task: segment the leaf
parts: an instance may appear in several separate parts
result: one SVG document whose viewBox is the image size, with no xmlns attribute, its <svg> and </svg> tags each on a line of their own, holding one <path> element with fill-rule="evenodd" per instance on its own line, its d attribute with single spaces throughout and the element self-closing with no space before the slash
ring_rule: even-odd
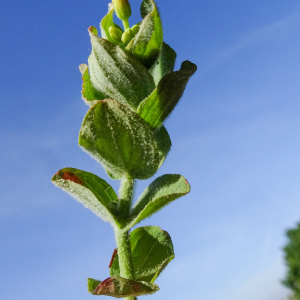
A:
<svg viewBox="0 0 300 300">
<path fill-rule="evenodd" d="M 110 222 L 114 227 L 116 223 L 119 228 L 121 226 L 118 221 L 118 198 L 112 187 L 104 180 L 91 173 L 72 168 L 64 168 L 56 173 L 52 178 L 52 182 L 57 186 L 61 188 L 68 193 L 87 208 L 104 220 Z"/>
<path fill-rule="evenodd" d="M 100 25 L 101 34 L 102 38 L 107 40 L 111 42 L 114 42 L 110 35 L 109 30 L 110 25 L 119 29 L 123 32 L 123 30 L 121 27 L 114 23 L 113 18 L 114 9 L 115 8 L 111 7 L 108 12 L 106 16 L 101 20 Z"/>
<path fill-rule="evenodd" d="M 179 71 L 173 72 L 167 75 L 160 80 L 157 87 L 150 96 L 141 102 L 138 108 L 138 114 L 150 124 L 152 128 L 157 128 L 161 126 L 165 120 L 170 114 L 174 109 L 182 95 L 190 77 L 194 74 L 197 68 L 196 65 L 188 61 L 183 62 Z"/>
<path fill-rule="evenodd" d="M 146 66 L 150 67 L 159 54 L 162 46 L 163 40 L 163 32 L 162 25 L 158 10 L 156 5 L 153 0 L 145 0 L 142 2 L 141 11 L 142 17 L 144 18 L 140 26 L 140 30 L 132 41 L 127 45 L 126 49 L 129 53 Z"/>
<path fill-rule="evenodd" d="M 154 175 L 159 164 L 159 155 L 155 138 L 148 124 L 137 114 L 124 105 L 121 104 L 114 100 L 108 99 L 98 102 L 90 108 L 84 119 L 79 136 L 79 145 L 81 146 L 97 160 L 102 163 L 112 176 L 119 178 L 126 176 L 139 179 L 146 179 Z"/>
<path fill-rule="evenodd" d="M 136 296 L 149 295 L 154 293 L 159 290 L 158 285 L 154 284 L 127 279 L 120 277 L 111 277 L 101 282 L 90 278 L 88 278 L 88 290 L 91 294 L 96 295 L 102 295 L 111 296 L 117 298 L 123 298 L 132 296 Z M 92 289 L 97 282 L 100 284 L 93 290 Z"/>
<path fill-rule="evenodd" d="M 130 235 L 130 241 L 134 274 L 136 280 L 148 282 L 152 284 L 162 271 L 175 256 L 172 242 L 168 233 L 155 226 L 146 226 L 135 229 Z M 110 271 L 111 276 L 119 276 L 120 272 L 119 268 L 118 255 L 115 255 Z"/>
<path fill-rule="evenodd" d="M 101 281 L 90 278 L 87 279 L 88 285 L 88 291 L 89 293 L 93 293 L 94 290 L 98 287 L 101 282 Z"/>
<path fill-rule="evenodd" d="M 128 54 L 118 46 L 113 43 L 94 35 L 89 28 L 92 45 L 92 52 L 88 59 L 90 79 L 95 89 L 111 98 L 116 100 L 126 105 L 135 110 L 141 101 L 148 97 L 155 88 L 154 80 L 146 68 L 139 62 Z"/>
<path fill-rule="evenodd" d="M 154 131 L 154 135 L 157 143 L 159 154 L 159 159 L 160 163 L 158 168 L 162 165 L 165 159 L 171 148 L 171 140 L 169 135 L 168 132 L 164 126 L 161 126 L 158 130 Z"/>
<path fill-rule="evenodd" d="M 177 55 L 175 51 L 167 44 L 163 42 L 162 48 L 158 57 L 149 70 L 150 73 L 154 79 L 155 83 L 156 86 L 162 78 L 166 75 L 172 72 L 173 72 Z"/>
<path fill-rule="evenodd" d="M 96 101 L 101 100 L 102 100 L 109 97 L 108 96 L 96 90 L 92 84 L 90 80 L 90 78 L 88 70 L 88 66 L 85 64 L 81 64 L 79 67 L 80 71 L 82 74 L 82 78 L 83 82 L 82 87 L 82 96 L 85 103 L 90 106 L 94 104 L 95 104 Z"/>
<path fill-rule="evenodd" d="M 144 219 L 149 217 L 158 211 L 166 205 L 180 197 L 185 195 L 190 192 L 190 186 L 186 179 L 183 176 L 175 174 L 166 174 L 156 179 L 148 186 L 140 197 L 135 205 L 132 209 L 131 214 L 132 222 L 131 220 L 130 227 L 135 225 Z"/>
</svg>

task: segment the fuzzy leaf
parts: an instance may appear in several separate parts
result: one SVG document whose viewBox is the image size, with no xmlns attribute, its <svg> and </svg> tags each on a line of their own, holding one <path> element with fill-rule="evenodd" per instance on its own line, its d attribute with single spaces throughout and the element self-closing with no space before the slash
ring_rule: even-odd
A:
<svg viewBox="0 0 300 300">
<path fill-rule="evenodd" d="M 68 193 L 87 208 L 88 208 L 94 213 L 106 221 L 109 221 L 114 227 L 116 223 L 120 228 L 121 226 L 118 221 L 118 198 L 112 187 L 104 180 L 91 173 L 72 168 L 64 168 L 56 173 L 52 178 L 52 182 L 57 186 L 61 188 Z"/>
<path fill-rule="evenodd" d="M 95 104 L 96 101 L 101 100 L 102 100 L 109 97 L 108 96 L 96 90 L 92 84 L 90 80 L 90 78 L 88 70 L 88 66 L 85 64 L 81 64 L 79 67 L 80 71 L 82 75 L 83 84 L 82 85 L 82 97 L 85 103 L 90 106 L 94 104 Z"/>
<path fill-rule="evenodd" d="M 167 44 L 163 42 L 162 48 L 158 57 L 149 70 L 150 74 L 153 76 L 156 86 L 162 78 L 166 75 L 172 72 L 173 72 L 177 55 L 175 51 Z"/>
<path fill-rule="evenodd" d="M 173 72 L 169 74 L 162 78 L 157 87 L 150 96 L 140 103 L 138 109 L 138 113 L 150 124 L 152 128 L 157 128 L 161 126 L 165 120 L 170 114 L 174 109 L 182 95 L 190 77 L 194 74 L 197 68 L 196 65 L 188 61 L 183 62 L 179 71 Z"/>
<path fill-rule="evenodd" d="M 87 283 L 88 288 L 88 292 L 90 293 L 94 293 L 92 292 L 98 287 L 101 282 L 101 281 L 90 278 L 87 279 L 88 285 Z"/>
<path fill-rule="evenodd" d="M 149 217 L 158 211 L 166 205 L 180 197 L 185 195 L 190 192 L 190 186 L 186 179 L 183 176 L 175 174 L 166 174 L 156 179 L 148 186 L 140 197 L 135 205 L 132 209 L 131 214 L 132 221 L 129 226 L 131 227 L 138 223 L 144 219 Z"/>
<path fill-rule="evenodd" d="M 106 170 L 110 172 L 112 176 L 119 178 L 126 176 L 139 179 L 146 179 L 154 175 L 159 164 L 159 157 L 157 145 L 154 135 L 149 126 L 141 117 L 126 106 L 121 104 L 114 100 L 107 99 L 107 100 L 100 101 L 90 108 L 84 119 L 79 136 L 79 145 L 81 146 L 97 160 L 103 164 Z"/>
<path fill-rule="evenodd" d="M 158 286 L 155 284 L 127 279 L 120 277 L 111 277 L 101 282 L 93 279 L 88 278 L 88 290 L 91 294 L 96 295 L 100 295 L 111 296 L 117 298 L 123 298 L 132 296 L 136 296 L 149 295 L 154 293 L 159 290 Z M 93 290 L 91 290 L 97 282 L 100 282 L 98 286 Z"/>
<path fill-rule="evenodd" d="M 158 130 L 154 131 L 154 135 L 158 146 L 159 155 L 159 159 L 160 163 L 158 168 L 162 165 L 167 155 L 171 148 L 171 140 L 169 135 L 168 132 L 164 126 L 161 126 Z"/>
<path fill-rule="evenodd" d="M 126 105 L 135 110 L 141 101 L 148 97 L 155 88 L 154 80 L 148 71 L 143 65 L 128 54 L 118 46 L 113 43 L 94 35 L 89 28 L 92 45 L 92 52 L 88 59 L 90 79 L 96 90 L 106 95 L 110 98 L 114 99 Z"/>
<path fill-rule="evenodd" d="M 123 30 L 121 27 L 114 23 L 113 18 L 114 9 L 115 8 L 111 7 L 108 12 L 106 16 L 101 20 L 100 25 L 101 34 L 102 38 L 111 41 L 109 42 L 114 42 L 110 35 L 109 30 L 110 25 L 119 29 L 123 32 Z"/>
<path fill-rule="evenodd" d="M 139 31 L 132 41 L 127 45 L 126 49 L 129 53 L 146 66 L 150 67 L 159 54 L 162 46 L 163 40 L 163 32 L 162 25 L 158 10 L 154 1 L 152 0 L 143 0 L 141 7 L 141 13 L 144 19 L 141 23 Z"/>
<path fill-rule="evenodd" d="M 162 271 L 175 256 L 171 239 L 168 233 L 155 226 L 147 226 L 135 229 L 130 235 L 130 241 L 134 273 L 136 280 L 150 282 L 148 283 L 153 283 Z M 119 268 L 118 255 L 115 255 L 110 271 L 111 276 L 119 276 L 120 272 Z"/>
</svg>

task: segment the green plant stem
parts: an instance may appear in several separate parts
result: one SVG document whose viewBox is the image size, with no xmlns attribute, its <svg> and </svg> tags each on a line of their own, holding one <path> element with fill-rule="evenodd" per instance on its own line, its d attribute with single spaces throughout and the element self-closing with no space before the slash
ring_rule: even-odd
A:
<svg viewBox="0 0 300 300">
<path fill-rule="evenodd" d="M 116 229 L 115 232 L 116 240 L 118 251 L 120 272 L 120 276 L 127 279 L 135 279 L 134 276 L 133 264 L 132 262 L 129 231 L 125 231 L 121 229 Z M 129 216 L 130 209 L 133 196 L 134 186 L 134 179 L 128 176 L 121 179 L 121 186 L 119 192 L 119 209 L 120 213 L 122 213 L 121 217 L 124 221 L 128 220 Z M 124 300 L 137 300 L 137 297 L 128 297 Z"/>
<path fill-rule="evenodd" d="M 129 25 L 129 20 L 128 19 L 126 20 L 122 20 L 123 24 L 125 30 L 131 27 Z"/>
<path fill-rule="evenodd" d="M 121 184 L 119 192 L 119 206 L 120 218 L 124 221 L 126 222 L 128 220 L 129 216 L 132 199 L 133 198 L 134 184 L 135 184 L 134 179 L 128 176 L 126 176 L 121 179 Z"/>
</svg>

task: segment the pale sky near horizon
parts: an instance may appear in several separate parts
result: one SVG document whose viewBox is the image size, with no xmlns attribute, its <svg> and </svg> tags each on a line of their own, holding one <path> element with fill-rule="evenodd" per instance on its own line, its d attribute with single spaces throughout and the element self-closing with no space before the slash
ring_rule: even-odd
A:
<svg viewBox="0 0 300 300">
<path fill-rule="evenodd" d="M 191 79 L 180 103 L 166 124 L 172 140 L 172 149 L 164 165 L 154 178 L 166 173 L 178 173 L 186 177 L 193 188 L 190 194 L 176 201 L 139 225 L 156 225 L 169 232 L 173 240 L 176 256 L 157 281 L 160 291 L 150 297 L 154 300 L 170 299 L 245 300 L 283 300 L 289 292 L 280 283 L 286 273 L 282 249 L 286 243 L 285 231 L 300 222 L 300 6 L 299 0 L 231 1 L 227 0 L 195 1 L 157 0 L 163 22 L 165 40 L 178 53 L 176 70 L 186 58 L 198 65 L 198 70 Z M 100 166 L 76 146 L 81 122 L 88 108 L 81 100 L 81 77 L 77 65 L 86 62 L 91 49 L 87 29 L 90 25 L 97 26 L 107 11 L 108 1 L 51 0 L 37 1 L 0 1 L 0 58 L 2 67 L 0 96 L 2 105 L 0 123 L 1 138 L 0 153 L 1 194 L 0 207 L 0 299 L 10 300 L 93 299 L 86 291 L 86 278 L 91 277 L 102 280 L 109 277 L 108 266 L 115 243 L 112 229 L 62 191 L 52 185 L 50 179 L 62 167 L 73 167 L 94 173 L 108 181 L 117 191 L 119 182 L 111 180 Z M 139 8 L 141 1 L 131 0 L 133 15 L 130 21 L 131 25 L 140 21 Z M 138 183 L 137 197 L 153 179 Z"/>
</svg>

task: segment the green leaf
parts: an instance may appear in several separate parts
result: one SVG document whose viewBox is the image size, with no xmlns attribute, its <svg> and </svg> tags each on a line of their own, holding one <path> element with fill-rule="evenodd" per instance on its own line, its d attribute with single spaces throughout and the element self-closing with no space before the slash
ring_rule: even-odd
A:
<svg viewBox="0 0 300 300">
<path fill-rule="evenodd" d="M 123 30 L 121 27 L 114 23 L 113 18 L 114 9 L 112 5 L 110 8 L 109 6 L 109 10 L 106 16 L 101 20 L 100 25 L 101 34 L 102 38 L 107 40 L 111 42 L 114 42 L 109 32 L 109 27 L 111 26 L 115 27 L 119 29 L 123 32 Z"/>
<path fill-rule="evenodd" d="M 162 46 L 163 40 L 163 32 L 162 25 L 158 10 L 156 5 L 153 0 L 144 0 L 141 7 L 141 13 L 144 19 L 141 23 L 140 29 L 134 39 L 127 45 L 126 49 L 129 53 L 146 66 L 150 67 L 159 54 Z"/>
<path fill-rule="evenodd" d="M 118 46 L 93 34 L 89 28 L 92 45 L 92 52 L 88 59 L 90 79 L 95 89 L 111 98 L 116 100 L 126 105 L 135 110 L 141 101 L 148 97 L 155 88 L 154 80 L 146 68 L 139 62 L 128 54 Z"/>
<path fill-rule="evenodd" d="M 134 274 L 136 280 L 150 282 L 148 283 L 153 283 L 162 271 L 175 256 L 172 242 L 168 233 L 155 226 L 147 226 L 135 229 L 130 235 L 130 241 Z M 118 255 L 115 255 L 110 271 L 111 276 L 119 276 L 120 272 L 119 268 Z"/>
<path fill-rule="evenodd" d="M 129 226 L 131 227 L 138 223 L 144 219 L 149 217 L 158 211 L 166 205 L 180 197 L 185 195 L 190 192 L 190 185 L 184 177 L 180 175 L 174 174 L 166 174 L 156 179 L 148 186 L 140 197 L 135 205 L 132 209 L 131 214 L 132 221 Z"/>
<path fill-rule="evenodd" d="M 100 295 L 111 296 L 117 298 L 123 298 L 132 296 L 136 296 L 149 295 L 154 293 L 159 290 L 158 285 L 154 284 L 127 279 L 120 277 L 111 277 L 101 282 L 90 278 L 88 280 L 88 290 L 91 294 L 96 295 Z M 100 284 L 93 290 L 92 289 L 97 282 Z"/>
<path fill-rule="evenodd" d="M 159 155 L 159 159 L 160 163 L 158 168 L 162 165 L 165 159 L 171 148 L 171 140 L 169 135 L 168 132 L 164 126 L 161 126 L 158 130 L 154 131 L 154 135 L 158 146 Z"/>
<path fill-rule="evenodd" d="M 157 87 L 150 96 L 141 102 L 138 108 L 138 113 L 150 124 L 152 128 L 157 128 L 161 126 L 165 120 L 170 114 L 174 109 L 182 95 L 187 84 L 190 78 L 195 72 L 197 68 L 196 65 L 188 61 L 183 62 L 179 71 L 173 72 L 167 75 L 160 80 Z"/>
<path fill-rule="evenodd" d="M 104 180 L 91 173 L 72 168 L 64 168 L 56 173 L 52 178 L 52 182 L 57 186 L 61 188 L 68 193 L 87 208 L 88 208 L 94 213 L 106 221 L 110 222 L 114 227 L 116 223 L 119 228 L 121 226 L 118 221 L 118 198 L 112 187 Z"/>
<path fill-rule="evenodd" d="M 139 179 L 146 179 L 154 175 L 159 164 L 159 157 L 157 145 L 154 135 L 150 127 L 141 117 L 126 106 L 121 104 L 114 100 L 109 99 L 100 101 L 90 108 L 84 119 L 79 136 L 79 145 L 81 146 L 97 160 L 104 165 L 105 169 L 109 171 L 112 176 L 119 178 L 126 176 Z"/>
<path fill-rule="evenodd" d="M 85 64 L 81 64 L 79 67 L 80 71 L 82 75 L 83 84 L 82 85 L 82 96 L 85 103 L 90 106 L 94 104 L 99 100 L 104 100 L 102 99 L 108 98 L 108 96 L 96 90 L 92 84 L 90 80 L 90 78 L 88 70 L 88 66 Z"/>
<path fill-rule="evenodd" d="M 150 73 L 154 79 L 156 86 L 162 78 L 166 75 L 174 71 L 175 62 L 177 54 L 176 53 L 168 44 L 164 43 L 163 42 L 162 48 L 158 57 L 149 70 Z"/>
<path fill-rule="evenodd" d="M 87 279 L 88 285 L 87 283 L 88 287 L 88 291 L 89 293 L 93 293 L 94 290 L 98 287 L 101 282 L 101 281 L 90 278 Z"/>
</svg>

